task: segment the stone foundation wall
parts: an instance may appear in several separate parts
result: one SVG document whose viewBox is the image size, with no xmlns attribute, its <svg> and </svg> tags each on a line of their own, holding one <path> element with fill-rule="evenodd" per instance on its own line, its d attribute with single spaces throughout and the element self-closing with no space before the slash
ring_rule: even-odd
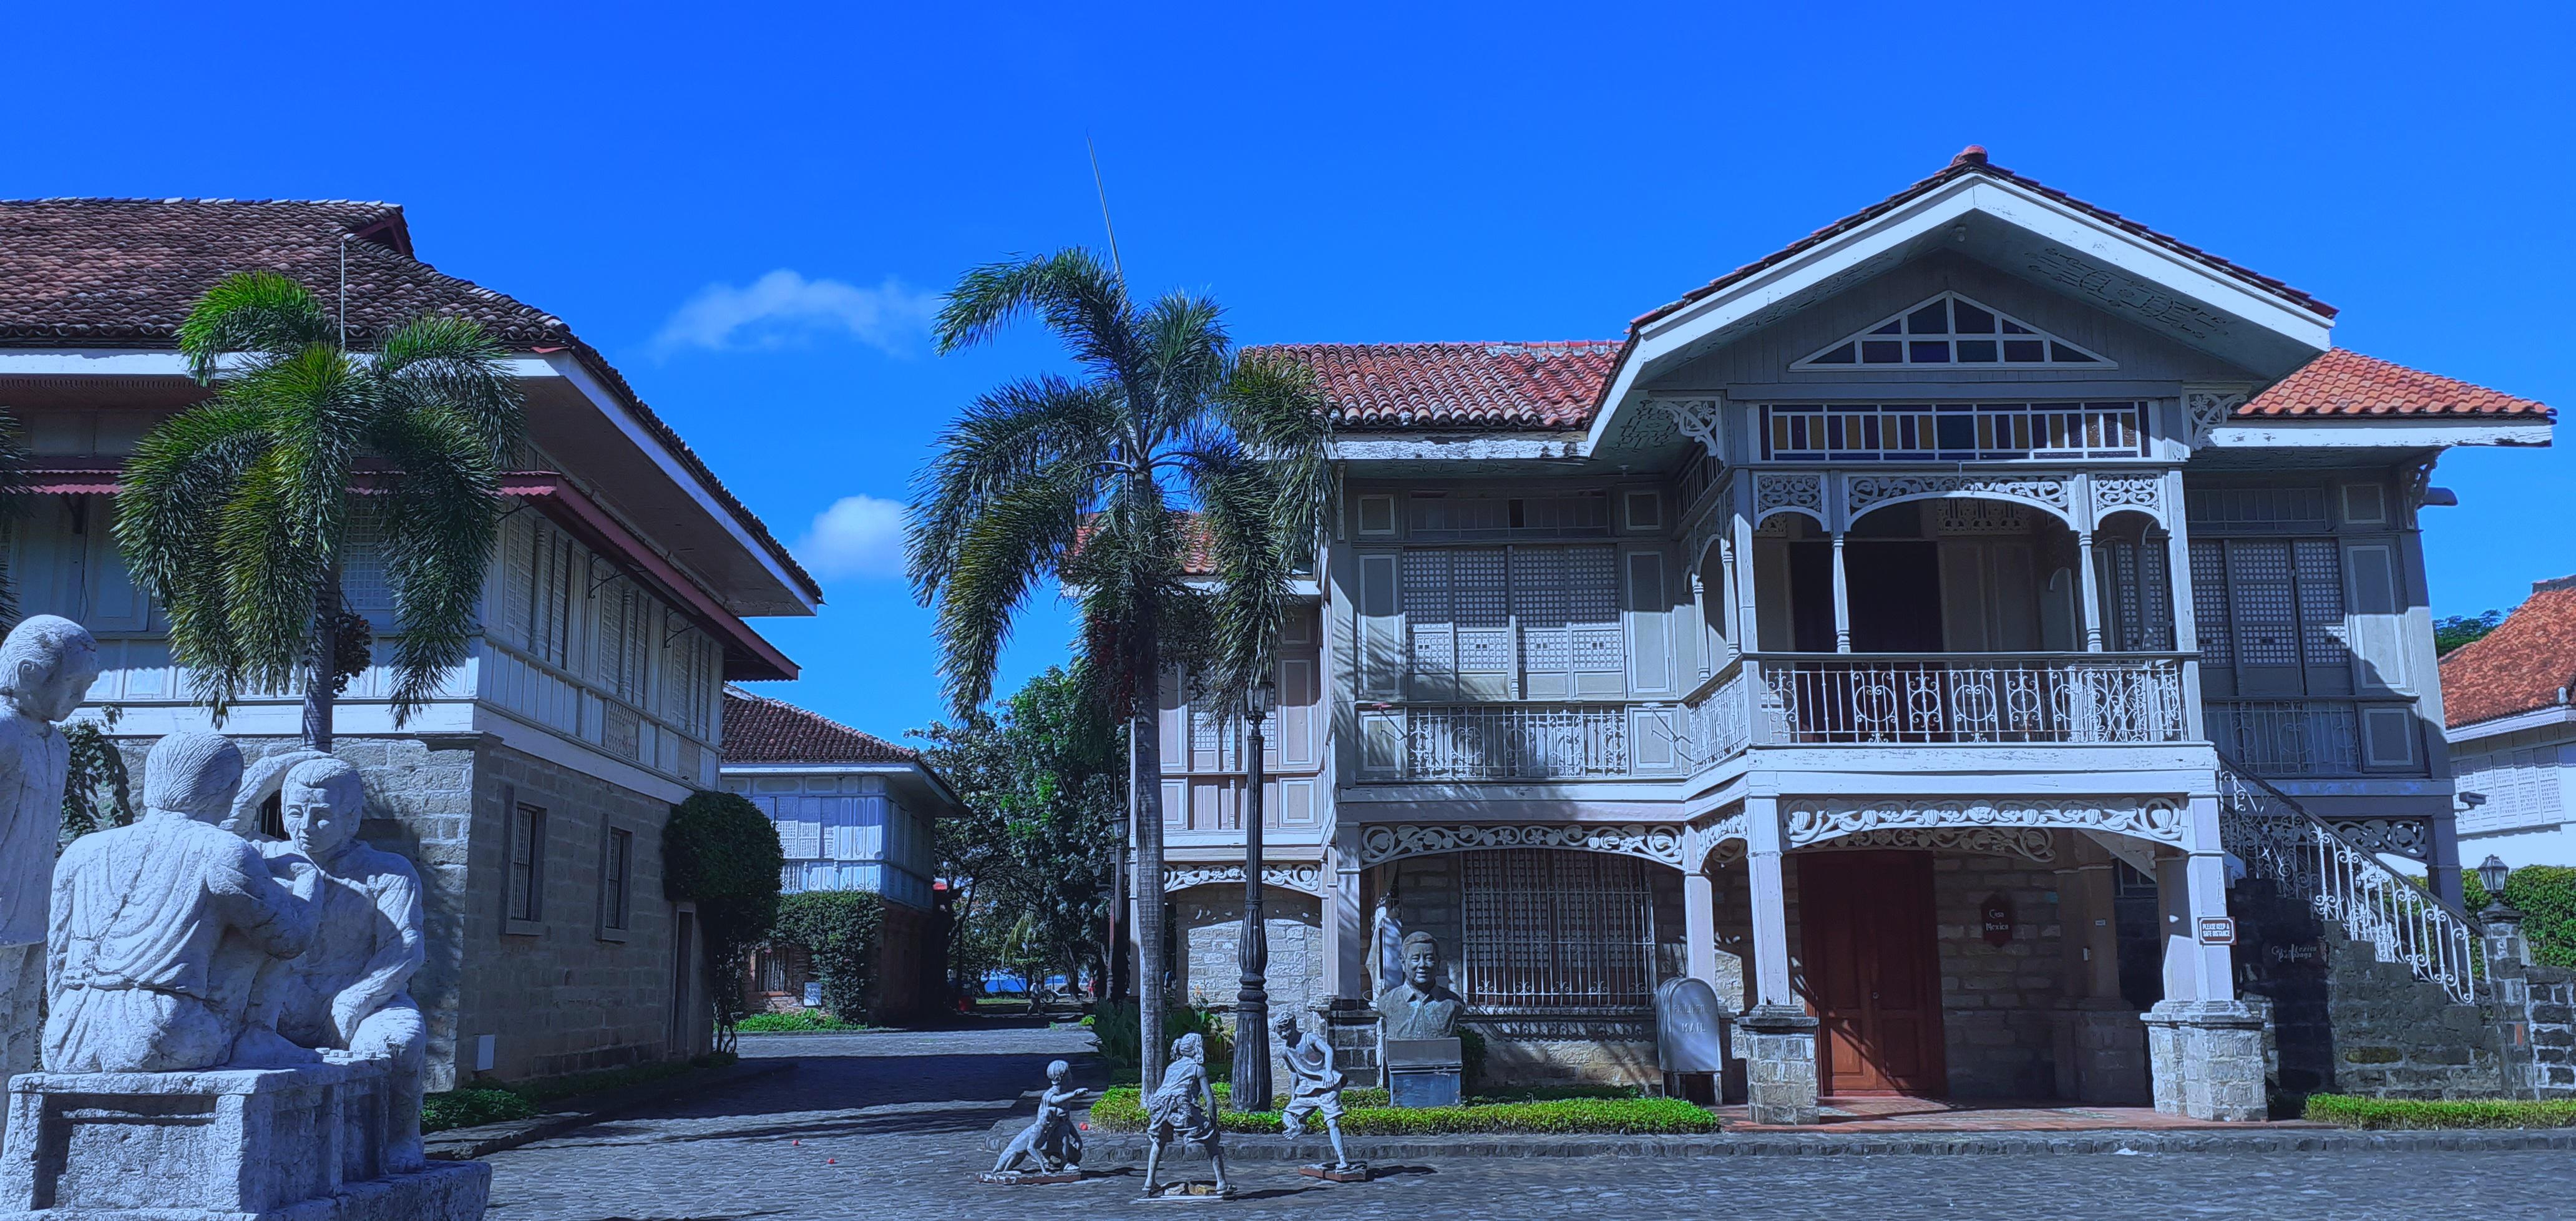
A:
<svg viewBox="0 0 2576 1221">
<path fill-rule="evenodd" d="M 1184 948 L 1178 968 L 1178 989 L 1190 1002 L 1230 1012 L 1240 991 L 1241 888 L 1240 884 L 1196 887 L 1172 896 Z M 1264 986 L 1274 1013 L 1287 1008 L 1305 1019 L 1327 1000 L 1322 983 L 1324 947 L 1318 899 L 1300 892 L 1265 885 L 1263 907 L 1268 954 Z"/>
<path fill-rule="evenodd" d="M 2015 856 L 1988 856 L 1943 852 L 1933 858 L 1933 889 L 1949 1087 L 1957 1097 L 2047 1098 L 2055 1095 L 2055 1011 L 2067 992 L 2054 867 Z M 1987 942 L 1980 917 L 1985 900 L 1998 893 L 2006 898 L 2015 913 L 2012 937 L 2000 947 Z"/>
<path fill-rule="evenodd" d="M 2248 879 L 2231 890 L 2230 911 L 2240 921 L 2236 963 L 2240 993 L 2269 1002 L 2276 1110 L 2292 1108 L 2310 1093 L 2330 1092 L 2404 1098 L 2494 1098 L 2505 1088 L 2496 1035 L 2480 1006 L 2455 1004 L 2439 986 L 2417 978 L 2405 964 L 2380 961 L 2372 946 L 2345 938 L 2338 924 L 2320 921 L 2308 905 L 2260 880 Z"/>
</svg>

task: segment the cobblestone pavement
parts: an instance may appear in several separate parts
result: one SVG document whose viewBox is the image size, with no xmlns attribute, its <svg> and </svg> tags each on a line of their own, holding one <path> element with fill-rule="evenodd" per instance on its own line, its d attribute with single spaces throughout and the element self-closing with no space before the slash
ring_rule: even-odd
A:
<svg viewBox="0 0 2576 1221">
<path fill-rule="evenodd" d="M 1196 1211 L 1192 1203 L 1138 1203 L 1134 1171 L 1062 1186 L 1003 1188 L 973 1182 L 994 1156 L 982 1148 L 986 1129 L 1041 1080 L 1047 1059 L 1078 1055 L 1090 1042 L 1080 1031 L 1008 1030 L 744 1038 L 744 1055 L 796 1057 L 798 1069 L 495 1155 L 490 1221 L 745 1221 L 749 1219 L 1122 1218 Z M 2464 1212 L 2487 1221 L 2576 1217 L 2576 1161 L 2563 1152 L 2401 1153 L 2396 1152 L 1659 1159 L 1614 1158 L 1460 1159 L 1389 1167 L 1376 1183 L 1321 1185 L 1276 1162 L 1236 1167 L 1237 1202 L 1208 1206 L 1234 1218 L 1657 1218 L 1759 1209 L 1783 1216 L 1903 1220 L 1926 1217 L 2327 1219 L 2430 1218 Z"/>
</svg>

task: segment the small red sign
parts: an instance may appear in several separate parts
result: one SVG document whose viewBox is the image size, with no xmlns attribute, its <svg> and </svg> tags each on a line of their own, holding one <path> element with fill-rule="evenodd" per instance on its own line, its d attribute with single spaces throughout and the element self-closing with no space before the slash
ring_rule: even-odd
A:
<svg viewBox="0 0 2576 1221">
<path fill-rule="evenodd" d="M 2221 916 L 2205 916 L 2198 919 L 2198 939 L 2201 944 L 2233 946 L 2236 942 L 2236 928 L 2233 918 Z"/>
</svg>

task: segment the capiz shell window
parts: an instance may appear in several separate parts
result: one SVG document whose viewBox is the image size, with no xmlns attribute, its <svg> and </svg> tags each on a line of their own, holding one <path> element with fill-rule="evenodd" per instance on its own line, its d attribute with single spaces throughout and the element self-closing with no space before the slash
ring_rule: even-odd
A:
<svg viewBox="0 0 2576 1221">
<path fill-rule="evenodd" d="M 2146 455 L 2141 402 L 2104 402 L 1856 404 L 1777 404 L 1764 407 L 1763 456 L 1772 460 L 1805 461 L 2065 459 L 2073 457 L 2122 458 Z"/>
<path fill-rule="evenodd" d="M 1954 293 L 1943 293 L 1890 317 L 1790 365 L 1793 370 L 1936 365 L 2114 368 L 2113 362 L 2008 315 Z"/>
</svg>

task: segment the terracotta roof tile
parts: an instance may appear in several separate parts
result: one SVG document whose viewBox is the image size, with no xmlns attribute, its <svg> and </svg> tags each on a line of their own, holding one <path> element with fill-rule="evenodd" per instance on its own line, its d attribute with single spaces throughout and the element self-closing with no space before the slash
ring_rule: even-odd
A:
<svg viewBox="0 0 2576 1221">
<path fill-rule="evenodd" d="M 2439 669 L 2447 725 L 2458 727 L 2568 703 L 2568 687 L 2576 681 L 2576 577 L 2536 583 L 2532 596 L 2487 635 L 2442 657 Z"/>
<path fill-rule="evenodd" d="M 2239 407 L 2237 417 L 2315 417 L 2459 415 L 2554 417 L 2554 411 L 2541 403 L 2341 349 L 2329 349 Z"/>
<path fill-rule="evenodd" d="M 1621 345 L 1616 341 L 1492 343 L 1284 344 L 1247 349 L 1245 355 L 1282 358 L 1308 366 L 1333 407 L 1333 423 L 1343 431 L 1466 429 L 1498 431 L 1566 430 L 1587 427 Z"/>
<path fill-rule="evenodd" d="M 725 764 L 796 764 L 921 762 L 921 752 L 889 742 L 788 703 L 728 686 L 724 691 L 721 761 Z"/>
<path fill-rule="evenodd" d="M 568 351 L 609 384 L 635 415 L 809 594 L 819 600 L 821 589 L 768 529 L 651 410 L 600 353 L 575 335 L 561 319 L 498 292 L 444 273 L 414 257 L 407 225 L 399 205 L 351 201 L 70 199 L 0 200 L 0 346 L 171 348 L 179 322 L 202 293 L 227 276 L 243 271 L 275 270 L 298 280 L 329 301 L 337 299 L 342 237 L 357 234 L 348 245 L 349 318 L 353 343 L 362 345 L 423 313 L 470 317 L 514 351 Z"/>
</svg>

